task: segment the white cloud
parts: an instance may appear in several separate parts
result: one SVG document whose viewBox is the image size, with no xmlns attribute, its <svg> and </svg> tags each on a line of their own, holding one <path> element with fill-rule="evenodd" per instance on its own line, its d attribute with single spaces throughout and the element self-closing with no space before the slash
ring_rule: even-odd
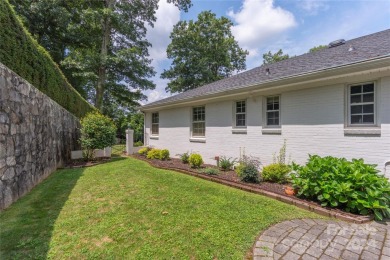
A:
<svg viewBox="0 0 390 260">
<path fill-rule="evenodd" d="M 168 81 L 160 79 L 159 77 L 167 60 L 166 49 L 170 42 L 170 38 L 169 37 L 174 25 L 180 20 L 180 11 L 175 5 L 167 3 L 167 0 L 159 0 L 159 7 L 155 14 L 157 19 L 153 27 L 147 27 L 147 39 L 153 45 L 149 50 L 150 57 L 152 60 L 152 66 L 154 66 L 157 73 L 156 77 L 153 77 L 152 79 L 156 85 L 156 89 L 151 91 L 146 91 L 145 94 L 148 98 L 147 103 L 153 102 L 158 100 L 169 96 L 170 95 L 164 91 Z"/>
<path fill-rule="evenodd" d="M 244 0 L 241 9 L 236 12 L 230 10 L 227 15 L 232 18 L 235 24 L 232 28 L 232 32 L 241 47 L 247 49 L 250 53 L 249 58 L 253 58 L 260 55 L 259 50 L 282 33 L 291 28 L 297 25 L 293 14 L 290 12 L 274 5 L 274 0 Z"/>
<path fill-rule="evenodd" d="M 386 10 L 387 4 L 384 2 L 379 2 L 383 4 L 372 5 L 371 2 L 362 1 L 358 4 L 354 4 L 354 8 L 339 11 L 335 13 L 335 17 L 330 17 L 326 19 L 322 19 L 320 23 L 314 24 L 309 30 L 301 31 L 295 43 L 289 46 L 293 49 L 290 53 L 297 54 L 301 54 L 308 51 L 311 48 L 318 45 L 326 45 L 332 41 L 339 39 L 343 39 L 348 40 L 365 35 L 384 30 L 388 28 L 388 24 L 382 22 L 390 16 L 390 10 Z M 358 13 L 359 19 L 355 19 Z"/>
<path fill-rule="evenodd" d="M 162 79 L 158 77 L 155 77 L 152 79 L 156 85 L 156 88 L 153 90 L 149 90 L 145 92 L 145 94 L 148 98 L 148 100 L 142 102 L 143 105 L 149 103 L 171 96 L 171 94 L 166 92 L 165 89 L 169 80 L 165 79 Z"/>
<path fill-rule="evenodd" d="M 315 15 L 320 11 L 324 11 L 328 9 L 329 7 L 329 5 L 325 2 L 327 1 L 315 0 L 302 0 L 298 2 L 298 4 L 307 14 L 311 15 Z"/>
<path fill-rule="evenodd" d="M 148 103 L 149 103 L 159 100 L 163 98 L 168 97 L 168 96 L 165 92 L 165 94 L 160 91 L 162 90 L 153 90 L 153 92 L 152 90 L 148 96 Z"/>
<path fill-rule="evenodd" d="M 167 3 L 167 0 L 159 0 L 159 7 L 155 14 L 157 19 L 153 27 L 147 27 L 147 38 L 152 45 L 152 46 L 149 50 L 150 55 L 153 60 L 153 65 L 157 66 L 160 61 L 167 59 L 166 53 L 166 49 L 170 41 L 169 35 L 173 29 L 173 27 L 180 19 L 180 11 L 175 5 Z"/>
</svg>

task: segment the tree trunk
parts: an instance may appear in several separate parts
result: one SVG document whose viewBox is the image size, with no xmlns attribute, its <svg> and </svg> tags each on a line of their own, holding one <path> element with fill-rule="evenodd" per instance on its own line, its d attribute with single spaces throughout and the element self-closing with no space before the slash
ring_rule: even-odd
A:
<svg viewBox="0 0 390 260">
<path fill-rule="evenodd" d="M 96 94 L 95 107 L 101 111 L 103 107 L 103 98 L 105 89 L 106 79 L 106 65 L 108 49 L 111 33 L 111 19 L 110 14 L 104 18 L 102 28 L 103 33 L 102 36 L 102 41 L 100 55 L 100 64 L 98 70 L 98 77 L 96 89 Z M 105 3 L 106 7 L 112 11 L 114 6 L 114 0 L 106 0 Z"/>
</svg>

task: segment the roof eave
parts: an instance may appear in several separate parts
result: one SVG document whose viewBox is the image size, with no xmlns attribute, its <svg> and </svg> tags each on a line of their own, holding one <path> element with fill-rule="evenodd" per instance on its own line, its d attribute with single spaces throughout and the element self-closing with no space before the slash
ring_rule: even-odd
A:
<svg viewBox="0 0 390 260">
<path fill-rule="evenodd" d="M 259 90 L 268 86 L 272 84 L 279 83 L 278 86 L 282 84 L 289 84 L 298 82 L 302 82 L 311 79 L 319 79 L 326 76 L 328 74 L 334 74 L 338 73 L 338 75 L 350 72 L 354 70 L 358 71 L 371 68 L 371 69 L 382 65 L 385 66 L 389 66 L 390 54 L 389 54 L 365 60 L 333 67 L 302 73 L 265 81 L 256 84 L 240 86 L 240 87 L 232 89 L 227 89 L 220 91 L 211 92 L 206 95 L 201 95 L 161 103 L 155 105 L 151 104 L 140 107 L 140 110 L 144 112 L 159 110 L 168 106 L 172 106 L 173 105 L 178 106 L 181 104 L 185 104 L 198 101 L 205 100 L 211 98 L 215 96 L 219 96 L 232 95 L 244 91 L 249 91 L 253 88 Z"/>
</svg>

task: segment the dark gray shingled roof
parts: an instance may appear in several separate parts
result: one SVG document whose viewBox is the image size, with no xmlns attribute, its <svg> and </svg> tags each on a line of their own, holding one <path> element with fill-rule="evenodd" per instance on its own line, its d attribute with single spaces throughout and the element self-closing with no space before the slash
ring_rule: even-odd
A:
<svg viewBox="0 0 390 260">
<path fill-rule="evenodd" d="M 149 108 L 158 106 L 164 104 L 170 104 L 180 100 L 190 99 L 196 97 L 206 96 L 213 93 L 226 91 L 256 85 L 266 81 L 279 79 L 304 73 L 312 72 L 316 71 L 363 61 L 376 58 L 390 54 L 390 29 L 350 40 L 345 42 L 345 44 L 330 48 L 323 49 L 312 53 L 308 53 L 285 60 L 275 63 L 261 66 L 238 74 L 203 86 L 195 89 L 191 90 L 145 105 L 141 108 Z M 270 71 L 270 75 L 265 74 L 268 67 Z M 354 50 L 348 51 L 351 45 Z"/>
</svg>

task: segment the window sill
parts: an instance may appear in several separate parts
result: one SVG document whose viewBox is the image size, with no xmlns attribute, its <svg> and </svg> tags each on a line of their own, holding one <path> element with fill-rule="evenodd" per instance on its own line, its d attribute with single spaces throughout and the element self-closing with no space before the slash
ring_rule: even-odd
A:
<svg viewBox="0 0 390 260">
<path fill-rule="evenodd" d="M 192 137 L 188 140 L 191 142 L 200 143 L 206 143 L 206 138 L 202 137 L 204 138 L 200 137 Z"/>
<path fill-rule="evenodd" d="M 282 133 L 282 129 L 280 128 L 263 128 L 262 130 L 262 134 L 278 135 L 281 135 Z"/>
<path fill-rule="evenodd" d="M 380 136 L 381 134 L 381 129 L 380 127 L 376 127 L 368 128 L 370 127 L 363 128 L 359 128 L 355 127 L 357 128 L 345 128 L 344 131 L 344 135 L 357 136 L 361 135 L 362 136 L 368 136 L 366 135 L 375 136 Z"/>
<path fill-rule="evenodd" d="M 247 128 L 233 128 L 232 130 L 232 134 L 247 134 Z"/>
<path fill-rule="evenodd" d="M 150 139 L 157 140 L 159 140 L 159 136 L 153 135 L 155 136 L 150 136 Z"/>
</svg>

